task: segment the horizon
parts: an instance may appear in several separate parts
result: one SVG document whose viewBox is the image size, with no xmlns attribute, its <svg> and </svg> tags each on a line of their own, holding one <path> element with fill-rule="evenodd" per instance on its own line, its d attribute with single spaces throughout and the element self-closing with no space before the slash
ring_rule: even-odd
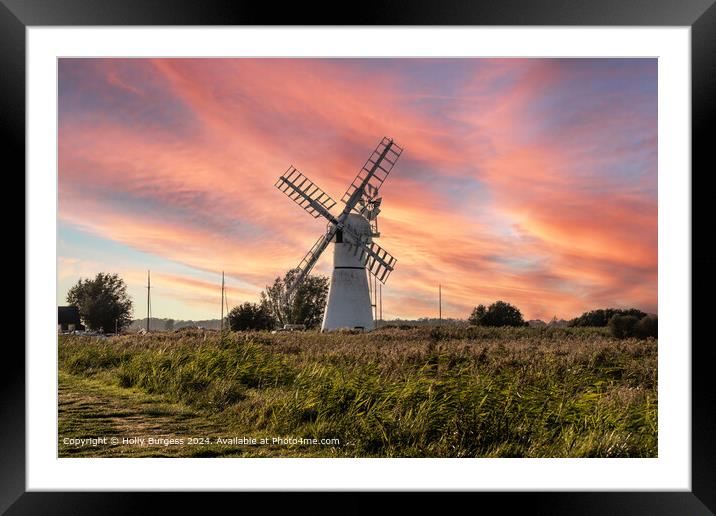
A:
<svg viewBox="0 0 716 516">
<path fill-rule="evenodd" d="M 468 322 L 468 317 L 462 318 L 444 318 L 440 319 L 437 317 L 419 317 L 410 319 L 396 318 L 390 319 L 382 318 L 378 318 L 378 321 L 385 322 L 417 322 L 432 321 L 455 322 Z M 175 323 L 192 323 L 201 322 L 220 323 L 220 318 L 206 319 L 179 319 L 171 317 L 158 317 L 152 316 L 150 321 L 167 321 L 171 320 Z M 130 321 L 129 325 L 146 322 L 146 317 L 140 318 L 135 317 Z M 541 319 L 525 319 L 525 323 L 537 321 L 548 323 L 554 319 L 552 317 L 547 320 Z M 571 319 L 556 318 L 558 322 L 569 322 Z M 658 316 L 658 314 L 654 313 L 645 312 L 647 316 Z M 594 311 L 599 310 L 603 309 L 594 309 Z M 637 307 L 631 307 L 637 309 Z"/>
<path fill-rule="evenodd" d="M 442 283 L 444 318 L 466 319 L 473 307 L 501 299 L 521 309 L 525 320 L 569 319 L 602 307 L 631 308 L 657 314 L 657 59 L 59 59 L 58 262 L 57 302 L 62 305 L 72 284 L 101 272 L 116 272 L 125 280 L 134 303 L 134 317 L 146 311 L 146 270 L 151 269 L 153 319 L 219 320 L 221 271 L 225 269 L 230 306 L 257 301 L 260 290 L 297 265 L 326 225 L 311 218 L 272 186 L 291 164 L 338 201 L 382 136 L 392 137 L 405 151 L 381 189 L 380 245 L 399 260 L 383 292 L 384 320 L 428 318 L 437 313 L 437 288 Z M 330 276 L 331 248 L 313 271 Z"/>
</svg>

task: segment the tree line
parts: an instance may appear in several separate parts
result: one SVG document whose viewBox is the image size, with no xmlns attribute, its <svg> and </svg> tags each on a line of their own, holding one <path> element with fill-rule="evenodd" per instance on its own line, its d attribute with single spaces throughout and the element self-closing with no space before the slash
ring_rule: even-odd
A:
<svg viewBox="0 0 716 516">
<path fill-rule="evenodd" d="M 569 327 L 608 327 L 612 336 L 621 339 L 634 337 L 639 338 L 658 337 L 658 319 L 656 315 L 651 315 L 635 308 L 624 309 L 606 308 L 586 312 L 568 322 Z M 487 307 L 481 304 L 474 308 L 468 320 L 473 325 L 494 327 L 507 326 L 528 326 L 519 309 L 510 304 L 503 301 L 497 301 Z"/>
<path fill-rule="evenodd" d="M 234 307 L 228 314 L 225 322 L 232 331 L 280 329 L 286 325 L 301 325 L 308 329 L 318 328 L 321 323 L 329 286 L 329 278 L 321 275 L 308 276 L 294 292 L 288 292 L 287 285 L 291 284 L 296 270 L 290 270 L 282 277 L 278 277 L 261 292 L 257 303 L 246 302 Z M 70 305 L 77 306 L 82 319 L 90 329 L 101 331 L 123 330 L 131 323 L 132 303 L 123 280 L 116 274 L 98 273 L 94 279 L 81 279 L 68 292 L 67 301 Z M 608 327 L 611 335 L 616 338 L 658 338 L 658 318 L 635 308 L 624 309 L 606 308 L 586 312 L 568 322 L 570 327 Z M 487 306 L 481 303 L 473 309 L 468 318 L 470 325 L 493 327 L 529 325 L 518 308 L 507 302 L 499 300 Z"/>
<path fill-rule="evenodd" d="M 328 277 L 316 275 L 308 276 L 292 294 L 287 291 L 287 287 L 295 276 L 293 270 L 274 280 L 273 284 L 265 288 L 256 303 L 247 302 L 233 308 L 226 317 L 226 322 L 233 331 L 274 329 L 288 324 L 303 325 L 307 328 L 316 328 L 321 324 L 329 283 Z M 66 298 L 67 303 L 78 308 L 81 318 L 90 330 L 105 332 L 122 331 L 132 323 L 133 302 L 127 291 L 126 284 L 119 275 L 100 272 L 93 279 L 81 279 L 69 290 Z M 169 319 L 161 329 L 172 330 L 174 321 Z"/>
</svg>

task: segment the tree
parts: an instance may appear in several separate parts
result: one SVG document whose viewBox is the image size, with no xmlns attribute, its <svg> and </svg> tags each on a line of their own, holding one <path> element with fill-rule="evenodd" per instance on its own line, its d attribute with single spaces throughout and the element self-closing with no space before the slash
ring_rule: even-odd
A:
<svg viewBox="0 0 716 516">
<path fill-rule="evenodd" d="M 164 324 L 164 330 L 167 331 L 173 331 L 175 322 L 173 319 L 167 319 Z"/>
<path fill-rule="evenodd" d="M 640 319 L 647 315 L 647 314 L 635 308 L 625 309 L 607 308 L 605 309 L 601 309 L 589 311 L 584 313 L 580 316 L 570 321 L 569 325 L 579 327 L 602 327 L 607 326 L 609 322 L 614 315 L 629 316 L 633 316 Z"/>
<path fill-rule="evenodd" d="M 259 330 L 271 329 L 275 326 L 275 322 L 268 311 L 265 306 L 255 303 L 246 302 L 233 308 L 229 313 L 227 317 L 229 325 L 232 331 Z"/>
<path fill-rule="evenodd" d="M 296 273 L 295 269 L 287 272 L 283 278 L 277 277 L 272 286 L 267 286 L 261 294 L 261 304 L 278 324 L 282 326 L 286 324 L 303 324 L 308 328 L 318 327 L 322 321 L 329 284 L 329 277 L 317 275 L 307 276 L 293 292 L 287 293 L 286 286 L 290 284 Z"/>
<path fill-rule="evenodd" d="M 481 304 L 474 308 L 471 314 L 468 319 L 468 322 L 473 325 L 482 325 L 482 322 L 487 312 L 487 308 Z"/>
<path fill-rule="evenodd" d="M 126 283 L 116 274 L 100 273 L 93 279 L 80 279 L 69 291 L 67 295 L 67 301 L 70 305 L 78 307 L 81 318 L 89 329 L 97 331 L 114 331 L 115 327 L 120 331 L 130 324 L 132 319 L 132 301 L 127 292 Z"/>
<path fill-rule="evenodd" d="M 479 305 L 474 308 L 468 320 L 472 324 L 476 325 L 497 327 L 504 326 L 524 326 L 525 324 L 523 317 L 519 309 L 503 301 L 496 301 L 487 308 L 483 305 Z"/>
</svg>

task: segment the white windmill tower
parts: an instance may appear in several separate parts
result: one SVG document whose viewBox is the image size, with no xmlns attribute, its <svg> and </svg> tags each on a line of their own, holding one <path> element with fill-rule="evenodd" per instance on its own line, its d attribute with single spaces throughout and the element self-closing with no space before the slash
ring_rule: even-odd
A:
<svg viewBox="0 0 716 516">
<path fill-rule="evenodd" d="M 334 266 L 321 331 L 345 328 L 360 328 L 367 330 L 374 328 L 367 271 L 384 284 L 394 267 L 397 260 L 373 241 L 378 236 L 377 217 L 380 212 L 381 199 L 377 193 L 404 149 L 385 136 L 380 142 L 349 187 L 341 200 L 344 206 L 340 214 L 336 217 L 329 211 L 337 204 L 332 198 L 292 166 L 280 177 L 275 186 L 315 218 L 322 216 L 328 221 L 326 233 L 319 238 L 298 266 L 292 283 L 286 287 L 289 296 L 309 273 L 329 243 L 334 242 Z"/>
</svg>

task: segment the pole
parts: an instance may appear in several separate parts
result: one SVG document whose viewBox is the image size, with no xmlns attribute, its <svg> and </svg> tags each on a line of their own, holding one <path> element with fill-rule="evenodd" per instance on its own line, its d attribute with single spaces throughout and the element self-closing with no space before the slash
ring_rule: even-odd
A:
<svg viewBox="0 0 716 516">
<path fill-rule="evenodd" d="M 224 303 L 226 311 L 225 314 L 226 312 L 227 319 L 229 314 L 228 298 L 226 292 L 226 288 L 225 286 L 224 290 L 222 303 Z M 230 324 L 227 329 L 230 330 Z M 223 323 L 223 318 L 222 320 L 222 325 Z"/>
<path fill-rule="evenodd" d="M 223 332 L 223 328 L 224 306 L 224 271 L 222 271 L 221 295 L 221 315 L 220 324 L 221 332 Z"/>
<path fill-rule="evenodd" d="M 442 323 L 442 319 L 441 300 L 441 284 L 439 284 L 439 324 L 441 327 Z"/>
<path fill-rule="evenodd" d="M 147 316 L 146 331 L 149 332 L 150 328 L 150 316 L 151 312 L 150 308 L 151 304 L 150 291 L 151 287 L 150 278 L 150 272 L 148 269 L 147 284 L 147 289 L 148 293 L 147 302 Z"/>
<path fill-rule="evenodd" d="M 379 284 L 379 296 L 380 314 L 380 321 L 383 321 L 382 301 L 382 284 L 383 283 Z"/>
<path fill-rule="evenodd" d="M 377 277 L 374 276 L 374 286 L 373 290 L 374 296 L 374 317 L 375 323 L 374 325 L 376 329 L 378 324 L 377 297 Z"/>
</svg>

